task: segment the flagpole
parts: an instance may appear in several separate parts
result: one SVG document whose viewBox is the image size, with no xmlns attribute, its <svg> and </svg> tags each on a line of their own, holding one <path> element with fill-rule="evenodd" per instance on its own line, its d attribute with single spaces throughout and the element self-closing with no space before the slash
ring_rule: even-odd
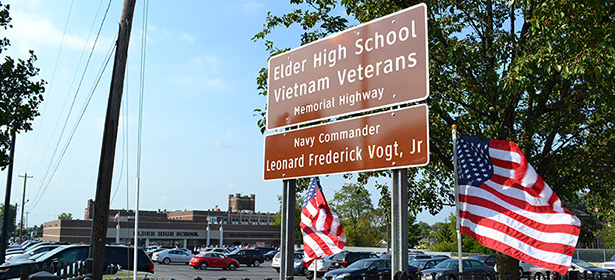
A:
<svg viewBox="0 0 615 280">
<path fill-rule="evenodd" d="M 313 280 L 317 280 L 317 271 L 318 259 L 317 259 L 315 260 L 314 261 L 314 275 Z"/>
<path fill-rule="evenodd" d="M 452 127 L 453 153 L 454 173 L 454 180 L 455 200 L 456 210 L 455 214 L 456 218 L 456 230 L 457 236 L 458 250 L 459 274 L 463 273 L 462 258 L 462 239 L 460 229 L 459 201 L 459 189 L 458 180 L 457 151 L 456 141 L 457 137 L 457 128 L 456 124 L 453 124 Z"/>
</svg>

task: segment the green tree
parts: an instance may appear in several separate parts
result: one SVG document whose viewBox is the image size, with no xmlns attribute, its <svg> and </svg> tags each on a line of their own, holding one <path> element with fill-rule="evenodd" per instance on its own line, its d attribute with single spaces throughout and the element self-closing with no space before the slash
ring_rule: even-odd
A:
<svg viewBox="0 0 615 280">
<path fill-rule="evenodd" d="M 303 245 L 302 231 L 300 227 L 301 217 L 301 208 L 303 201 L 303 199 L 300 193 L 296 192 L 295 197 L 295 227 L 294 225 L 295 232 L 295 236 L 294 245 Z M 277 196 L 280 206 L 279 210 L 274 216 L 274 220 L 273 224 L 282 226 L 282 212 L 283 200 L 282 202 L 283 197 L 280 195 Z"/>
<path fill-rule="evenodd" d="M 17 210 L 17 206 L 15 205 L 10 205 L 9 209 L 8 230 L 8 232 L 7 230 L 9 236 L 13 234 L 16 230 L 17 228 L 16 224 Z M 0 221 L 2 221 L 3 221 L 4 213 L 4 204 L 0 204 Z M 2 223 L 0 222 L 0 231 L 2 228 Z"/>
<path fill-rule="evenodd" d="M 331 207 L 339 216 L 342 223 L 344 232 L 347 238 L 347 244 L 350 246 L 374 246 L 373 238 L 367 238 L 366 232 L 369 232 L 370 222 L 370 216 L 374 209 L 369 192 L 364 188 L 359 187 L 355 184 L 344 184 L 340 190 L 335 192 L 334 197 L 330 202 Z"/>
<path fill-rule="evenodd" d="M 73 220 L 73 217 L 71 213 L 67 213 L 64 212 L 62 213 L 58 216 L 59 221 L 60 220 Z"/>
<path fill-rule="evenodd" d="M 39 115 L 38 106 L 43 99 L 42 94 L 44 90 L 45 81 L 31 81 L 38 74 L 40 70 L 33 65 L 37 58 L 31 49 L 29 58 L 25 60 L 19 59 L 15 60 L 8 56 L 4 56 L 4 61 L 0 66 L 0 168 L 4 168 L 10 163 L 9 153 L 12 140 L 11 135 L 13 131 L 16 133 L 32 130 L 31 122 L 35 117 Z M 10 23 L 11 19 L 9 13 L 10 6 L 0 3 L 0 28 L 5 30 L 12 27 Z M 10 41 L 5 37 L 0 37 L 0 54 L 10 46 Z"/>
<path fill-rule="evenodd" d="M 433 249 L 434 251 L 453 252 L 458 252 L 458 247 L 456 227 L 456 217 L 452 212 L 447 218 L 445 223 L 443 223 L 439 226 L 439 230 L 435 233 L 436 243 Z M 490 254 L 495 252 L 493 250 L 483 246 L 475 240 L 467 236 L 462 236 L 462 252 L 467 253 L 471 253 Z"/>
<path fill-rule="evenodd" d="M 454 202 L 450 125 L 457 124 L 462 134 L 515 141 L 519 144 L 528 160 L 562 200 L 564 206 L 581 197 L 590 208 L 607 209 L 615 199 L 615 173 L 611 171 L 615 158 L 611 156 L 615 147 L 614 121 L 615 101 L 615 36 L 614 5 L 612 1 L 574 0 L 551 1 L 539 0 L 502 1 L 484 0 L 426 0 L 429 36 L 430 96 L 427 101 L 430 109 L 430 164 L 424 168 L 409 169 L 409 206 L 412 212 L 427 210 L 434 214 Z M 304 44 L 346 28 L 351 21 L 366 22 L 418 3 L 418 1 L 314 0 L 291 0 L 300 7 L 283 16 L 268 15 L 263 29 L 253 40 L 264 40 L 267 51 L 273 54 L 285 51 L 266 37 L 277 27 L 288 27 L 295 24 L 302 28 L 299 40 Z M 499 254 L 498 267 L 503 275 L 518 273 L 517 261 Z M 267 95 L 266 74 L 268 69 L 263 68 L 257 80 L 258 94 Z M 356 181 L 364 183 L 373 176 L 389 176 L 387 171 L 360 173 Z M 345 8 L 347 17 L 334 10 L 338 4 Z M 592 238 L 592 233 L 583 226 L 583 238 Z M 256 109 L 257 115 L 264 116 L 265 109 Z M 261 118 L 258 124 L 263 128 L 264 122 Z"/>
</svg>

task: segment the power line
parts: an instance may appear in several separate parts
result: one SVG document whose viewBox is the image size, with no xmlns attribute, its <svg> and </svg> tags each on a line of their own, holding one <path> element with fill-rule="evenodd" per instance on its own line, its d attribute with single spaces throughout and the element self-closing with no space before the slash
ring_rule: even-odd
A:
<svg viewBox="0 0 615 280">
<path fill-rule="evenodd" d="M 40 198 L 46 189 L 49 184 L 63 157 L 65 150 L 56 162 L 56 166 L 53 171 L 53 173 L 49 176 L 51 168 L 54 163 L 54 159 L 59 149 L 61 140 L 64 133 L 72 112 L 77 96 L 79 92 L 90 63 L 93 53 L 99 39 L 102 28 L 103 27 L 112 1 L 109 0 L 108 4 L 102 19 L 100 25 L 89 55 L 78 86 L 77 90 L 76 90 L 70 107 L 62 129 L 59 136 L 48 166 L 46 170 L 40 185 L 37 190 L 37 194 L 35 196 L 36 201 L 35 206 L 40 200 Z M 70 143 L 75 132 L 73 131 L 65 146 L 67 148 Z M 80 116 L 77 122 L 76 126 L 78 126 L 82 116 Z M 105 64 L 104 68 L 108 62 L 108 58 Z M 96 85 L 98 82 L 96 80 Z M 87 102 L 89 103 L 89 99 Z"/>
<path fill-rule="evenodd" d="M 39 191 L 35 197 L 36 201 L 30 210 L 34 209 L 42 197 L 44 193 L 50 184 L 70 144 L 87 108 L 96 89 L 109 62 L 111 57 L 114 52 L 116 44 L 112 44 L 112 46 L 108 54 L 107 58 L 103 67 L 99 73 L 98 78 L 95 84 L 92 89 L 90 94 L 81 112 L 75 125 L 71 131 L 71 133 L 64 147 L 48 180 L 42 184 L 46 185 L 42 188 L 39 188 Z"/>
</svg>

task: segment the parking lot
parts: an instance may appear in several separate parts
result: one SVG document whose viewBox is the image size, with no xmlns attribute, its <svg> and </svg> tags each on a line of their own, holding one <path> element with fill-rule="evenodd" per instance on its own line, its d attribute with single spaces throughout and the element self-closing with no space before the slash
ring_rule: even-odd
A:
<svg viewBox="0 0 615 280">
<path fill-rule="evenodd" d="M 269 278 L 273 280 L 279 279 L 279 275 L 271 266 L 271 262 L 267 261 L 258 267 L 249 267 L 242 265 L 233 271 L 225 270 L 218 268 L 210 268 L 206 270 L 195 269 L 189 265 L 181 264 L 171 264 L 167 265 L 155 263 L 155 275 L 160 280 L 168 280 L 172 278 L 178 280 L 193 280 L 197 276 L 203 279 L 217 280 L 221 278 L 225 278 L 228 280 L 238 280 L 247 278 L 252 280 L 257 279 L 261 280 Z M 305 280 L 305 276 L 297 276 L 296 274 L 295 279 Z"/>
</svg>

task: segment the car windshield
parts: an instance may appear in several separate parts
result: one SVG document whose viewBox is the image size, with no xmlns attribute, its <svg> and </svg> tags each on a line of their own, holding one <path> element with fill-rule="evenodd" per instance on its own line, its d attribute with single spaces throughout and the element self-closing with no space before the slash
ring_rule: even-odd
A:
<svg viewBox="0 0 615 280">
<path fill-rule="evenodd" d="M 615 255 L 613 255 L 610 260 L 611 261 L 615 261 Z"/>
<path fill-rule="evenodd" d="M 434 267 L 436 268 L 458 268 L 459 266 L 458 261 L 456 260 L 454 261 L 445 261 L 441 262 Z"/>
<path fill-rule="evenodd" d="M 359 260 L 355 262 L 348 266 L 348 268 L 366 268 L 370 266 L 373 262 L 373 260 L 363 259 L 365 260 Z"/>
<path fill-rule="evenodd" d="M 572 262 L 577 265 L 583 268 L 595 268 L 597 267 L 591 264 L 581 260 L 573 259 Z"/>
<path fill-rule="evenodd" d="M 39 262 L 44 260 L 50 255 L 52 255 L 56 253 L 57 252 L 61 251 L 65 246 L 60 246 L 56 248 L 43 254 L 39 255 L 36 256 L 38 256 L 35 260 L 35 262 Z"/>
<path fill-rule="evenodd" d="M 232 255 L 236 254 L 240 251 L 242 250 L 240 249 L 236 249 L 232 251 L 228 254 Z"/>
<path fill-rule="evenodd" d="M 426 266 L 427 262 L 428 261 L 413 261 L 408 264 L 411 266 L 416 267 L 420 269 L 424 268 Z"/>
</svg>

